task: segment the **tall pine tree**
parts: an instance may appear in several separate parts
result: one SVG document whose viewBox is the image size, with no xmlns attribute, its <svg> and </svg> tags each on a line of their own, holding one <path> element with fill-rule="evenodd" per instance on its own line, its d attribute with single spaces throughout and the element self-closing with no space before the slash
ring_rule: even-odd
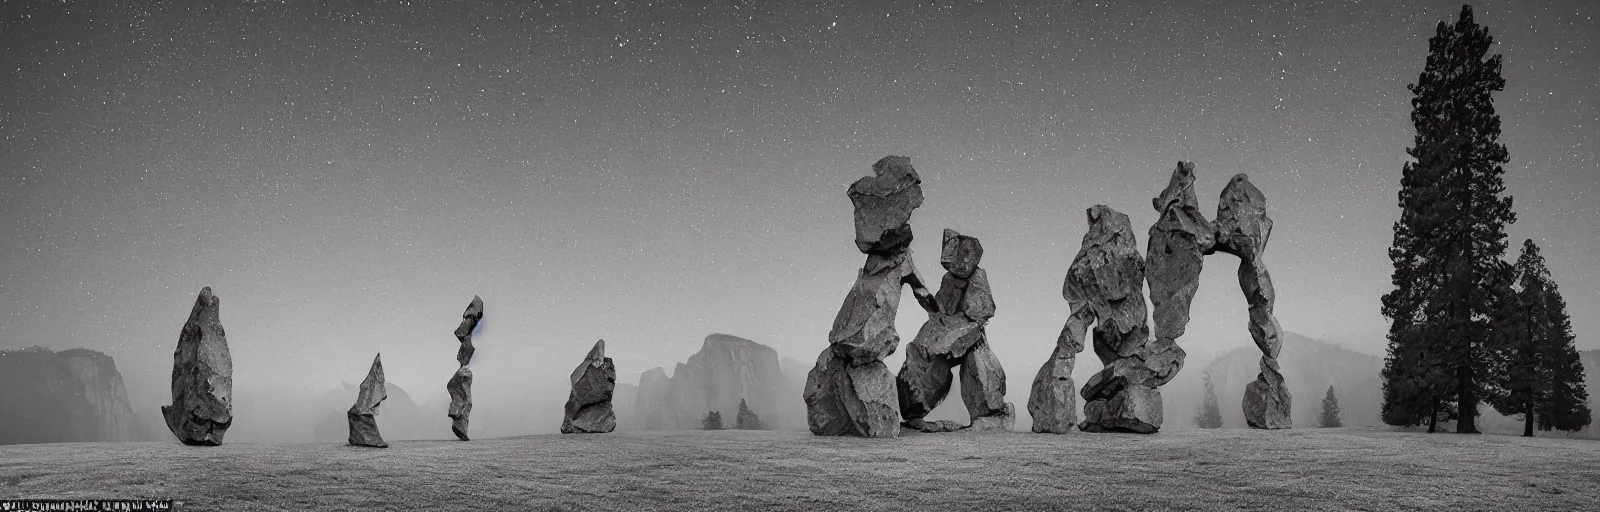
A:
<svg viewBox="0 0 1600 512">
<path fill-rule="evenodd" d="M 1223 424 L 1214 385 L 1209 372 L 1204 375 L 1204 400 L 1196 419 L 1197 424 L 1200 428 L 1211 429 L 1221 428 Z"/>
<path fill-rule="evenodd" d="M 1342 422 L 1340 417 L 1341 413 L 1334 387 L 1330 385 L 1322 402 L 1323 408 L 1319 421 L 1319 428 L 1337 428 L 1342 427 Z"/>
<path fill-rule="evenodd" d="M 1563 298 L 1549 272 L 1538 246 L 1527 239 L 1515 266 L 1519 290 L 1510 291 L 1504 313 L 1498 321 L 1502 355 L 1506 371 L 1491 404 L 1504 415 L 1522 414 L 1524 421 L 1524 436 L 1532 436 L 1536 422 L 1540 430 L 1578 430 L 1591 423 L 1582 365 L 1573 343 L 1574 339 Z"/>
<path fill-rule="evenodd" d="M 1439 420 L 1457 419 L 1457 433 L 1477 433 L 1478 403 L 1501 370 L 1492 352 L 1491 321 L 1505 295 L 1497 292 L 1509 279 L 1510 267 L 1500 260 L 1506 250 L 1505 226 L 1515 220 L 1510 196 L 1503 197 L 1502 165 L 1510 160 L 1504 145 L 1499 143 L 1500 121 L 1493 107 L 1493 93 L 1504 89 L 1500 55 L 1487 55 L 1493 41 L 1486 28 L 1474 22 L 1471 6 L 1463 6 L 1456 24 L 1440 23 L 1429 43 L 1429 55 L 1417 82 L 1407 87 L 1413 94 L 1411 119 L 1416 132 L 1408 154 L 1414 160 L 1403 165 L 1399 202 L 1402 212 L 1389 253 L 1395 268 L 1391 278 L 1395 289 L 1383 297 L 1382 313 L 1391 320 L 1388 354 L 1383 372 L 1384 389 L 1383 420 L 1392 425 L 1416 425 L 1427 422 L 1431 433 Z"/>
</svg>

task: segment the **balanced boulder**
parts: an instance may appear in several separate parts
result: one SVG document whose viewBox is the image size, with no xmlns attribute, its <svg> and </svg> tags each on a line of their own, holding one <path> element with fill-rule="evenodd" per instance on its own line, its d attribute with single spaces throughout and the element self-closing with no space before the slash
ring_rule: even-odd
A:
<svg viewBox="0 0 1600 512">
<path fill-rule="evenodd" d="M 171 377 L 172 405 L 160 407 L 166 423 L 175 436 L 186 445 L 219 446 L 232 421 L 232 361 L 219 315 L 220 301 L 208 286 L 201 290 L 188 320 L 182 329 L 174 357 L 174 365 Z"/>
<path fill-rule="evenodd" d="M 928 432 L 949 430 L 947 425 L 922 420 L 947 397 L 953 379 L 951 374 L 954 367 L 961 366 L 962 396 L 973 425 L 980 425 L 979 419 L 1005 414 L 1008 418 L 987 420 L 982 423 L 990 429 L 1011 424 L 1012 407 L 1005 402 L 1005 373 L 986 341 L 985 325 L 996 311 L 986 274 L 979 265 L 984 250 L 977 239 L 946 228 L 943 235 L 941 263 L 947 271 L 935 296 L 936 312 L 932 312 L 907 349 L 907 355 L 896 381 L 900 409 L 905 426 Z"/>
<path fill-rule="evenodd" d="M 1246 386 L 1243 408 L 1248 426 L 1263 429 L 1286 429 L 1292 426 L 1290 414 L 1292 398 L 1280 372 L 1277 360 L 1282 345 L 1279 325 L 1273 313 L 1275 291 L 1263 258 L 1274 222 L 1267 216 L 1265 196 L 1248 180 L 1247 174 L 1237 174 L 1225 187 L 1219 200 L 1216 222 L 1216 251 L 1232 254 L 1241 258 L 1237 275 L 1249 308 L 1249 331 L 1255 344 L 1263 354 L 1257 379 Z"/>
<path fill-rule="evenodd" d="M 585 359 L 571 374 L 571 393 L 565 407 L 564 419 L 560 429 L 563 434 L 578 433 L 611 433 L 616 428 L 616 417 L 611 402 L 615 390 L 616 372 L 612 359 L 605 356 L 605 340 L 598 340 Z"/>
<path fill-rule="evenodd" d="M 451 398 L 448 414 L 452 421 L 452 433 L 463 441 L 468 441 L 468 418 L 472 409 L 471 390 L 473 375 L 468 366 L 475 352 L 472 342 L 472 334 L 483 317 L 483 302 L 476 294 L 462 315 L 462 319 L 454 333 L 459 343 L 456 359 L 460 365 L 458 369 L 447 382 L 446 390 Z"/>
</svg>

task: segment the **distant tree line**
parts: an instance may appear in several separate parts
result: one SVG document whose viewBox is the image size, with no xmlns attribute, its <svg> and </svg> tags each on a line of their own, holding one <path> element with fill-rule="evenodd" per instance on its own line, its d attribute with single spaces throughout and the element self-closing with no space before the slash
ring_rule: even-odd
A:
<svg viewBox="0 0 1600 512">
<path fill-rule="evenodd" d="M 1494 41 L 1486 28 L 1474 22 L 1471 6 L 1463 6 L 1456 24 L 1439 23 L 1423 70 L 1416 83 L 1407 87 L 1413 93 L 1411 119 L 1416 132 L 1403 168 L 1399 201 L 1402 217 L 1394 224 L 1392 290 L 1382 298 L 1382 313 L 1391 321 L 1383 379 L 1382 419 L 1387 424 L 1405 426 L 1427 424 L 1432 433 L 1440 421 L 1456 421 L 1456 432 L 1477 433 L 1478 404 L 1485 401 L 1503 414 L 1524 416 L 1524 435 L 1532 436 L 1535 422 L 1540 429 L 1580 430 L 1591 421 L 1581 367 L 1564 302 L 1534 241 L 1527 240 L 1515 265 L 1504 260 L 1508 246 L 1505 226 L 1516 221 L 1511 195 L 1504 195 L 1503 165 L 1509 161 L 1508 150 L 1498 140 L 1502 126 L 1493 106 L 1493 93 L 1504 89 L 1501 56 L 1487 54 Z"/>
</svg>

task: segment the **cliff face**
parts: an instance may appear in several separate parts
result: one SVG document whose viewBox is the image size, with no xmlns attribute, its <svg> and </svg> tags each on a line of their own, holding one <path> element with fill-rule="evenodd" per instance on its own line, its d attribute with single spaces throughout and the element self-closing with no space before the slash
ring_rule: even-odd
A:
<svg viewBox="0 0 1600 512">
<path fill-rule="evenodd" d="M 0 444 L 76 442 L 136 441 L 150 436 L 139 427 L 128 401 L 124 383 L 111 357 L 99 352 L 77 348 L 56 353 L 38 346 L 21 350 L 0 352 L 0 423 Z"/>
<path fill-rule="evenodd" d="M 781 428 L 786 422 L 803 421 L 800 417 L 789 418 L 784 406 L 788 386 L 776 352 L 771 348 L 750 340 L 722 334 L 712 334 L 706 338 L 700 350 L 683 363 L 679 363 L 670 377 L 660 368 L 650 370 L 641 376 L 637 403 L 633 412 L 643 419 L 643 428 L 652 430 L 699 429 L 701 417 L 710 411 L 719 411 L 724 418 L 733 418 L 742 399 L 770 428 Z"/>
</svg>

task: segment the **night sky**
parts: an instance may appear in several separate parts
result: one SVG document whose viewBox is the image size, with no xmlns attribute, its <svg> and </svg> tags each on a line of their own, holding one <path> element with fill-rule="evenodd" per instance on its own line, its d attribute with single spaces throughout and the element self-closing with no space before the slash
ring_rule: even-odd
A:
<svg viewBox="0 0 1600 512">
<path fill-rule="evenodd" d="M 1436 22 L 1456 20 L 1460 1 L 1349 1 L 1303 2 L 928 2 L 861 5 L 723 1 L 707 7 L 628 2 L 592 6 L 586 2 L 246 2 L 0 2 L 0 318 L 0 347 L 92 348 L 114 355 L 138 407 L 163 403 L 178 332 L 203 285 L 220 295 L 238 386 L 290 384 L 322 389 L 360 380 L 380 350 L 391 382 L 438 392 L 456 366 L 453 330 L 474 293 L 487 303 L 474 367 L 480 378 L 526 373 L 563 378 L 602 337 L 624 381 L 686 358 L 709 332 L 725 332 L 765 343 L 810 366 L 864 258 L 854 247 L 848 186 L 884 155 L 908 155 L 923 179 L 926 202 L 912 217 L 919 270 L 937 283 L 939 230 L 948 227 L 981 239 L 998 310 L 988 335 L 1010 376 L 1010 397 L 1019 405 L 1069 313 L 1060 283 L 1086 229 L 1085 208 L 1102 203 L 1131 216 L 1142 248 L 1156 213 L 1149 206 L 1179 160 L 1195 161 L 1201 206 L 1209 218 L 1227 178 L 1242 171 L 1265 193 L 1275 226 L 1267 259 L 1278 293 L 1276 315 L 1286 330 L 1381 354 L 1386 326 L 1378 298 L 1391 288 L 1388 257 L 1404 150 L 1412 141 L 1407 84 L 1417 80 Z M 1495 97 L 1510 155 L 1505 181 L 1520 220 L 1509 228 L 1513 258 L 1522 238 L 1539 242 L 1566 299 L 1581 350 L 1600 343 L 1600 1 L 1474 3 L 1505 59 L 1506 90 Z M 1194 354 L 1251 346 L 1234 257 L 1209 257 L 1183 346 Z M 906 292 L 898 325 L 907 342 L 925 318 Z"/>
</svg>

